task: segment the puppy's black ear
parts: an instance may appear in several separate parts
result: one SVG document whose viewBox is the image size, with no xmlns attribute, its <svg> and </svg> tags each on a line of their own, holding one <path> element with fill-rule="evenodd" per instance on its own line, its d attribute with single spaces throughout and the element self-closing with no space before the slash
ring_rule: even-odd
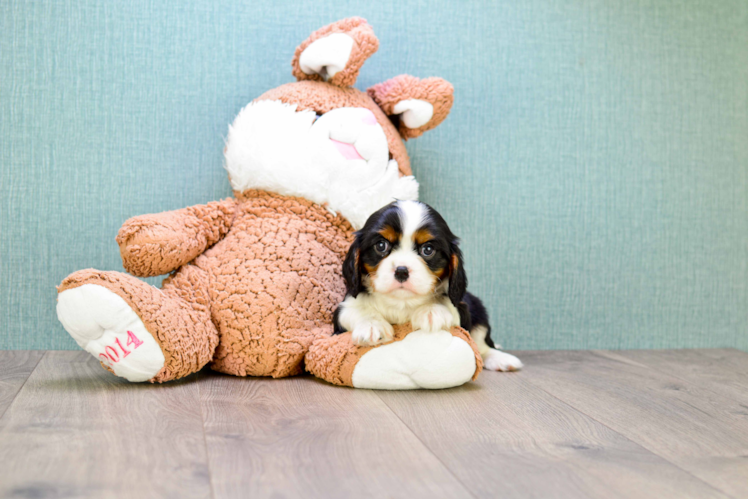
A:
<svg viewBox="0 0 748 500">
<path fill-rule="evenodd" d="M 360 266 L 360 249 L 361 239 L 358 233 L 353 243 L 349 249 L 343 264 L 343 275 L 347 290 L 346 291 L 347 294 L 355 298 L 361 292 L 363 287 L 362 284 Z"/>
<path fill-rule="evenodd" d="M 467 290 L 467 277 L 464 268 L 464 264 L 462 254 L 458 246 L 458 240 L 454 240 L 450 245 L 451 253 L 449 265 L 450 269 L 448 295 L 451 301 L 456 308 L 460 309 L 460 305 Z"/>
</svg>

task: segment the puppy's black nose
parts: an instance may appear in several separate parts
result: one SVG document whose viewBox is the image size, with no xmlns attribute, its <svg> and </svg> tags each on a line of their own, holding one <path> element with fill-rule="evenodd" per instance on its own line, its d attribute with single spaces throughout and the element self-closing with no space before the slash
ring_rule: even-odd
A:
<svg viewBox="0 0 748 500">
<path fill-rule="evenodd" d="M 395 269 L 394 276 L 397 281 L 402 283 L 403 282 L 407 281 L 409 277 L 409 272 L 408 268 L 403 266 L 400 266 Z"/>
</svg>

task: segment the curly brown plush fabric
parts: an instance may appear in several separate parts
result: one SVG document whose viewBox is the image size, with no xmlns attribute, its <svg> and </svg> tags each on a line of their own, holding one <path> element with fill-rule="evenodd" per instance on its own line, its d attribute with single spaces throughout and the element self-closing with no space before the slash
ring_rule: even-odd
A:
<svg viewBox="0 0 748 500">
<path fill-rule="evenodd" d="M 130 273 L 136 276 L 147 277 L 166 274 L 191 261 L 222 238 L 228 232 L 236 210 L 236 201 L 230 198 L 220 201 L 186 208 L 174 211 L 137 216 L 126 221 L 121 228 L 116 239 L 120 249 L 124 267 Z"/>
<path fill-rule="evenodd" d="M 299 373 L 303 370 L 303 357 L 313 338 L 312 330 L 332 322 L 332 313 L 346 292 L 341 272 L 342 263 L 353 236 L 353 229 L 346 220 L 307 200 L 252 190 L 237 194 L 237 211 L 231 228 L 226 237 L 195 260 L 194 265 L 206 271 L 210 277 L 211 315 L 218 329 L 220 340 L 211 368 L 229 374 L 282 377 Z"/>
<path fill-rule="evenodd" d="M 372 27 L 368 25 L 365 19 L 358 17 L 351 17 L 328 25 L 316 31 L 305 41 L 297 47 L 292 63 L 292 73 L 299 81 L 303 80 L 324 81 L 321 75 L 315 74 L 307 74 L 302 71 L 299 65 L 299 59 L 302 53 L 312 42 L 335 33 L 344 33 L 352 37 L 354 41 L 351 53 L 344 69 L 326 81 L 335 86 L 347 87 L 353 85 L 357 80 L 360 68 L 368 58 L 378 50 L 379 42 L 373 31 Z"/>
<path fill-rule="evenodd" d="M 297 374 L 303 370 L 303 358 L 318 329 L 332 323 L 332 311 L 344 297 L 345 288 L 340 269 L 354 232 L 348 221 L 305 199 L 250 190 L 234 194 L 237 198 L 181 210 L 131 219 L 123 227 L 119 238 L 124 266 L 144 274 L 181 263 L 198 248 L 216 244 L 163 281 L 161 291 L 125 273 L 84 270 L 71 274 L 58 288 L 58 293 L 86 284 L 100 285 L 122 297 L 138 315 L 160 346 L 166 359 L 165 367 L 151 381 L 162 382 L 182 377 L 197 371 L 211 360 L 213 369 L 230 374 L 281 377 Z M 147 245 L 149 253 L 139 250 Z"/>
<path fill-rule="evenodd" d="M 353 387 L 353 373 L 356 365 L 363 355 L 377 346 L 360 346 L 353 343 L 350 332 L 335 336 L 331 335 L 332 328 L 317 331 L 315 340 L 310 347 L 305 359 L 306 370 L 318 377 L 335 385 Z M 454 327 L 451 331 L 452 335 L 460 338 L 469 344 L 475 354 L 476 368 L 472 380 L 476 379 L 483 367 L 483 363 L 477 347 L 467 331 L 459 327 Z M 400 325 L 395 325 L 393 340 L 383 345 L 403 340 L 413 329 L 411 323 Z"/>
</svg>

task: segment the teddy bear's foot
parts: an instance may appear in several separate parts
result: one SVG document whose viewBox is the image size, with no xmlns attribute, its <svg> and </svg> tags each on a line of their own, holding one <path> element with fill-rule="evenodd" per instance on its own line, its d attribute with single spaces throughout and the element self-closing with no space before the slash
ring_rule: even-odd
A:
<svg viewBox="0 0 748 500">
<path fill-rule="evenodd" d="M 63 325 L 80 346 L 100 360 L 103 366 L 117 375 L 134 382 L 150 381 L 163 382 L 183 377 L 198 371 L 211 360 L 218 342 L 218 333 L 210 317 L 207 287 L 208 278 L 205 272 L 194 266 L 186 265 L 162 282 L 162 289 L 157 289 L 127 274 L 116 272 L 104 272 L 91 269 L 79 271 L 67 277 L 58 288 L 58 317 Z"/>
<path fill-rule="evenodd" d="M 448 331 L 431 332 L 413 331 L 412 324 L 394 325 L 394 339 L 389 343 L 378 346 L 359 346 L 354 343 L 350 332 L 332 336 L 323 332 L 318 333 L 305 358 L 306 368 L 316 376 L 334 384 L 369 389 L 401 390 L 425 388 L 436 389 L 455 387 L 475 379 L 482 369 L 482 362 L 474 342 L 465 330 L 455 327 Z"/>
<path fill-rule="evenodd" d="M 447 331 L 431 332 L 415 331 L 406 336 L 403 340 L 376 347 L 361 356 L 352 374 L 352 387 L 376 389 L 401 390 L 424 388 L 431 389 L 449 388 L 464 384 L 473 378 L 476 371 L 476 357 L 474 351 L 465 339 L 453 335 Z"/>
<path fill-rule="evenodd" d="M 93 284 L 85 284 L 79 287 L 63 291 L 59 294 L 57 308 L 58 317 L 67 331 L 82 348 L 98 359 L 116 375 L 133 382 L 141 382 L 149 380 L 156 376 L 165 365 L 165 357 L 160 346 L 131 307 L 118 295 L 102 286 Z"/>
</svg>

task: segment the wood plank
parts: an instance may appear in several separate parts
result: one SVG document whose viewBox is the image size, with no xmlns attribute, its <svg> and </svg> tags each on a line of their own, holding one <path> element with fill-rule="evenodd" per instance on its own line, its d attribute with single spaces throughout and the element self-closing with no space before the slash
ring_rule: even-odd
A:
<svg viewBox="0 0 748 500">
<path fill-rule="evenodd" d="M 49 351 L 44 356 L 0 422 L 0 497 L 207 497 L 211 493 L 195 377 L 167 385 L 131 384 L 107 372 L 87 352 Z"/>
<path fill-rule="evenodd" d="M 615 356 L 645 365 L 650 368 L 668 374 L 722 395 L 739 403 L 744 407 L 746 416 L 748 413 L 748 353 L 733 349 L 684 349 L 680 350 L 652 350 L 618 351 L 602 354 L 608 356 Z"/>
<path fill-rule="evenodd" d="M 590 497 L 722 497 L 720 492 L 527 382 L 525 372 L 509 373 L 483 372 L 477 381 L 462 387 L 443 391 L 381 392 L 379 396 L 418 436 L 476 497 L 546 497 L 567 498 Z"/>
<path fill-rule="evenodd" d="M 335 387 L 308 376 L 283 379 L 241 378 L 204 373 L 200 388 L 209 458 L 215 494 L 219 497 L 466 497 L 470 494 L 372 391 Z"/>
<path fill-rule="evenodd" d="M 44 351 L 0 351 L 0 418 L 10 405 L 18 392 L 34 369 L 44 353 Z"/>
<path fill-rule="evenodd" d="M 616 358 L 617 353 L 607 353 L 563 351 L 551 352 L 522 352 L 528 368 L 525 372 L 528 380 L 576 408 L 729 495 L 740 497 L 748 496 L 748 421 L 745 408 L 739 403 L 714 392 L 623 358 Z"/>
</svg>

